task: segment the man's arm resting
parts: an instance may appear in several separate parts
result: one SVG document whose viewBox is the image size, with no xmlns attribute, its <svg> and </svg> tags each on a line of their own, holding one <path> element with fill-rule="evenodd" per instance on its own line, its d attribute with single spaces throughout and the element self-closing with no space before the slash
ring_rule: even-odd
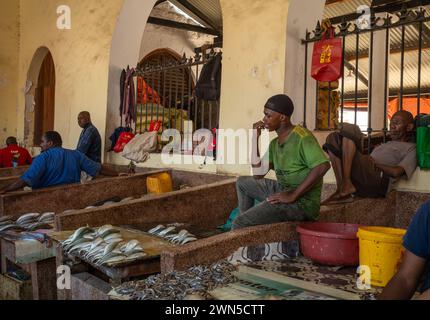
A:
<svg viewBox="0 0 430 320">
<path fill-rule="evenodd" d="M 275 194 L 269 197 L 268 201 L 273 204 L 280 203 L 292 203 L 296 201 L 303 195 L 311 189 L 326 173 L 330 168 L 330 162 L 324 162 L 311 170 L 311 171 L 302 183 L 298 187 L 297 189 L 292 192 L 283 192 Z"/>
<path fill-rule="evenodd" d="M 25 180 L 20 179 L 19 180 L 6 187 L 1 190 L 0 189 L 0 194 L 3 194 L 9 192 L 15 191 L 23 188 L 29 185 L 24 181 Z"/>
<path fill-rule="evenodd" d="M 404 258 L 399 270 L 390 281 L 378 297 L 379 300 L 406 300 L 411 299 L 415 292 L 417 288 L 419 281 L 421 277 L 424 272 L 426 265 L 426 260 L 418 256 L 407 250 L 405 252 Z"/>
<path fill-rule="evenodd" d="M 379 164 L 375 164 L 375 168 L 376 167 L 380 169 L 385 173 L 391 177 L 396 178 L 398 178 L 405 174 L 405 170 L 403 167 L 399 166 L 392 166 Z"/>
</svg>

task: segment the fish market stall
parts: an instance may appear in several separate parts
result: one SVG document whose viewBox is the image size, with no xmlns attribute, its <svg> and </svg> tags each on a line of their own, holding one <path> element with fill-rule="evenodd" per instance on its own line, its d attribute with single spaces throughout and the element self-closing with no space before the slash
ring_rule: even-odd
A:
<svg viewBox="0 0 430 320">
<path fill-rule="evenodd" d="M 171 226 L 164 229 L 158 226 L 146 232 L 128 227 L 114 227 L 110 225 L 106 225 L 96 228 L 82 227 L 74 231 L 51 232 L 49 235 L 57 249 L 57 267 L 66 265 L 70 268 L 73 280 L 71 290 L 58 290 L 58 299 L 102 299 L 107 298 L 107 292 L 99 287 L 109 288 L 120 285 L 125 282 L 155 274 L 160 273 L 160 255 L 163 250 L 192 241 L 204 235 L 196 230 L 184 225 Z M 196 235 L 182 229 L 175 234 L 177 239 L 168 236 L 161 231 L 173 231 L 176 227 L 192 229 Z M 92 285 L 88 285 L 88 279 L 92 280 Z"/>
<path fill-rule="evenodd" d="M 0 196 L 2 214 L 0 218 L 0 248 L 1 272 L 6 275 L 11 272 L 26 271 L 32 283 L 33 299 L 55 299 L 56 295 L 55 284 L 55 248 L 47 248 L 45 236 L 46 230 L 53 228 L 53 218 L 56 212 L 61 212 L 67 209 L 103 205 L 107 200 L 120 201 L 132 196 L 141 196 L 146 194 L 146 179 L 148 175 L 165 171 L 151 169 L 146 172 L 124 177 L 98 179 L 84 184 L 76 184 L 50 188 L 29 192 L 17 192 Z M 52 275 L 51 279 L 46 279 L 46 274 Z M 49 222 L 44 218 L 49 217 Z"/>
<path fill-rule="evenodd" d="M 215 229 L 220 225 L 225 223 L 230 213 L 237 205 L 237 200 L 235 184 L 236 178 L 211 174 L 203 174 L 191 172 L 172 170 L 171 173 L 175 191 L 162 194 L 151 195 L 121 203 L 116 203 L 101 207 L 57 214 L 55 218 L 55 228 L 59 231 L 77 229 L 83 225 L 96 226 L 107 224 L 118 226 L 126 224 L 138 227 L 143 230 L 148 230 L 159 224 L 166 224 L 175 222 L 182 223 L 190 223 L 208 229 Z M 186 188 L 179 188 L 185 184 Z"/>
<path fill-rule="evenodd" d="M 172 170 L 173 185 L 187 185 L 187 188 L 159 195 L 150 195 L 143 198 L 101 207 L 58 214 L 55 219 L 56 232 L 64 231 L 69 233 L 84 226 L 95 228 L 108 224 L 129 230 L 134 230 L 146 236 L 140 240 L 144 245 L 150 238 L 169 245 L 161 248 L 156 256 L 156 269 L 151 269 L 151 259 L 143 259 L 139 268 L 143 271 L 140 276 L 161 272 L 160 257 L 162 252 L 173 247 L 190 245 L 191 241 L 198 241 L 220 233 L 217 227 L 226 221 L 230 213 L 237 205 L 237 199 L 235 189 L 236 178 L 209 174 L 202 174 Z M 95 266 L 90 262 L 84 262 L 88 267 L 76 266 L 72 267 L 72 274 L 77 275 L 72 282 L 76 286 L 70 290 L 62 290 L 58 292 L 59 299 L 82 298 L 94 294 L 99 298 L 106 296 L 82 279 L 86 279 L 100 287 L 107 288 L 106 284 L 124 281 L 129 276 L 116 266 L 109 270 Z M 69 260 L 70 256 L 63 248 L 57 246 L 57 266 L 63 265 Z M 53 241 L 59 242 L 60 238 Z M 95 268 L 98 272 L 93 272 Z"/>
<path fill-rule="evenodd" d="M 58 213 L 70 209 L 79 209 L 93 205 L 98 202 L 114 197 L 126 198 L 132 196 L 141 196 L 146 194 L 146 179 L 148 175 L 163 172 L 166 170 L 151 170 L 147 172 L 136 174 L 132 176 L 114 177 L 93 180 L 83 184 L 79 183 L 59 186 L 30 191 L 21 191 L 0 195 L 0 216 L 7 216 L 5 215 L 18 216 L 31 212 L 53 212 Z"/>
<path fill-rule="evenodd" d="M 23 279 L 30 284 L 30 292 L 25 299 L 44 300 L 55 300 L 56 296 L 55 285 L 56 281 L 55 264 L 55 250 L 52 245 L 48 240 L 46 236 L 48 229 L 53 227 L 53 219 L 54 213 L 46 213 L 42 215 L 34 213 L 24 215 L 14 221 L 10 220 L 6 221 L 3 216 L 3 222 L 15 225 L 16 226 L 0 233 L 1 253 L 1 263 L 2 277 L 13 283 L 19 288 L 19 284 Z M 0 291 L 5 289 L 3 286 Z"/>
<path fill-rule="evenodd" d="M 30 167 L 28 166 L 18 166 L 20 167 L 12 168 L 0 168 L 0 176 L 1 178 L 6 177 L 16 176 L 20 176 Z"/>
<path fill-rule="evenodd" d="M 20 176 L 17 176 L 13 175 L 15 176 L 0 177 L 0 189 L 2 189 L 11 184 L 15 182 L 19 179 Z"/>
</svg>

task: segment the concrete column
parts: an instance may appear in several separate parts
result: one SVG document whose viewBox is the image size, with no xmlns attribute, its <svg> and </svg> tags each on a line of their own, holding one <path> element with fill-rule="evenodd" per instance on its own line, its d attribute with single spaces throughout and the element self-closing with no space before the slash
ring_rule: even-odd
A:
<svg viewBox="0 0 430 320">
<path fill-rule="evenodd" d="M 124 0 L 123 6 L 120 14 L 118 18 L 116 27 L 113 35 L 110 53 L 108 88 L 106 131 L 105 142 L 108 150 L 110 143 L 108 138 L 115 128 L 118 127 L 120 122 L 119 117 L 120 91 L 119 81 L 122 69 L 127 67 L 127 65 L 134 66 L 138 63 L 142 39 L 146 25 L 145 22 L 152 10 L 156 0 L 149 0 L 145 1 L 139 0 Z"/>
<path fill-rule="evenodd" d="M 322 20 L 326 0 L 292 0 L 288 12 L 286 47 L 286 56 L 285 89 L 285 93 L 291 97 L 295 105 L 295 109 L 292 121 L 297 124 L 302 124 L 304 117 L 304 91 L 305 53 L 305 46 L 300 41 L 305 38 L 306 28 L 310 31 L 314 29 L 318 20 Z M 315 125 L 316 87 L 316 81 L 310 76 L 311 70 L 311 61 L 313 45 L 309 43 L 308 50 L 307 91 L 307 106 L 306 119 L 307 127 L 313 130 Z"/>
<path fill-rule="evenodd" d="M 384 106 L 385 92 L 384 94 L 385 86 L 385 56 L 390 53 L 386 51 L 386 31 L 382 30 L 374 33 L 373 44 L 372 74 L 372 94 L 371 101 L 372 105 L 371 116 L 371 127 L 375 130 L 381 130 L 384 126 Z M 370 57 L 369 59 L 369 71 L 370 69 Z M 369 58 L 370 56 L 370 47 L 369 49 Z"/>
</svg>

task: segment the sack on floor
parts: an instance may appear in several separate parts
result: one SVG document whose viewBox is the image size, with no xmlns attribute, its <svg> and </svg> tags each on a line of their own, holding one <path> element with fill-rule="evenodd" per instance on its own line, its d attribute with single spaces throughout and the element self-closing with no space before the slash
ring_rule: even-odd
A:
<svg viewBox="0 0 430 320">
<path fill-rule="evenodd" d="M 123 151 L 122 156 L 127 159 L 138 163 L 146 161 L 149 157 L 149 153 L 153 152 L 157 149 L 158 135 L 156 131 L 151 132 L 146 132 L 142 134 L 138 134 L 125 146 Z"/>
</svg>

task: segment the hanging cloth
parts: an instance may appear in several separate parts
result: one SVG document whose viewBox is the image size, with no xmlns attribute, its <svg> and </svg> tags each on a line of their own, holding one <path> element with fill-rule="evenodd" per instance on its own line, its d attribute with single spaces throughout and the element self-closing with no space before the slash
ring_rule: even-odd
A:
<svg viewBox="0 0 430 320">
<path fill-rule="evenodd" d="M 136 122 L 136 112 L 135 89 L 134 82 L 133 78 L 135 70 L 136 69 L 132 68 L 127 70 L 126 75 L 124 86 L 124 98 L 123 102 L 124 108 L 122 113 L 125 117 L 125 125 L 130 127 L 132 122 Z"/>
<path fill-rule="evenodd" d="M 126 73 L 127 74 L 125 69 L 123 69 L 121 73 L 120 80 L 120 108 L 119 106 L 120 116 L 122 120 L 122 118 L 124 107 L 124 89 L 126 77 Z M 121 124 L 122 126 L 122 123 Z"/>
<path fill-rule="evenodd" d="M 221 65 L 222 57 L 221 53 L 217 53 L 212 59 L 203 66 L 200 76 L 195 88 L 195 94 L 197 98 L 202 99 L 208 101 L 216 101 L 220 98 L 221 76 Z"/>
</svg>

